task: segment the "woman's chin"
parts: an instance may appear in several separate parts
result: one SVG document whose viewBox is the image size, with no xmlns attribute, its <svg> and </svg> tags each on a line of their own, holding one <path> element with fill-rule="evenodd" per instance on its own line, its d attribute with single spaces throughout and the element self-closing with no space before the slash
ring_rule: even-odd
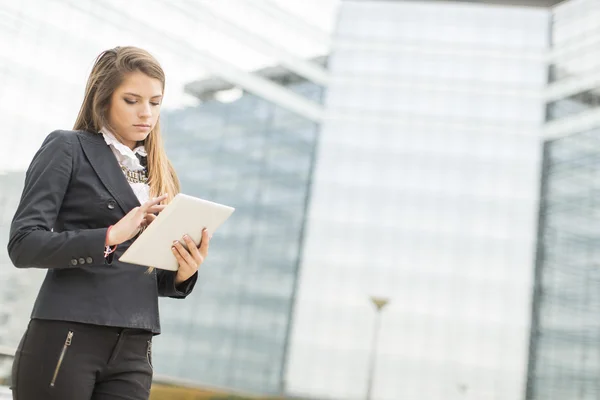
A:
<svg viewBox="0 0 600 400">
<path fill-rule="evenodd" d="M 138 142 L 143 142 L 148 136 L 150 132 L 151 131 L 146 131 L 148 132 L 132 132 L 132 134 L 130 136 L 131 139 L 130 140 Z"/>
</svg>

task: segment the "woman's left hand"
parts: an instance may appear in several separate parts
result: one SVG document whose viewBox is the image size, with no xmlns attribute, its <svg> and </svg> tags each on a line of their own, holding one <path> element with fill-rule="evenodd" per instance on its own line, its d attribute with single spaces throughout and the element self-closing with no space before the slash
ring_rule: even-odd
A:
<svg viewBox="0 0 600 400">
<path fill-rule="evenodd" d="M 188 279 L 197 272 L 200 266 L 206 258 L 208 254 L 209 244 L 210 238 L 205 227 L 202 233 L 202 236 L 200 246 L 197 247 L 190 237 L 185 234 L 183 238 L 188 248 L 188 251 L 179 241 L 175 241 L 172 250 L 179 264 L 179 266 L 175 280 L 176 285 L 180 284 Z"/>
</svg>

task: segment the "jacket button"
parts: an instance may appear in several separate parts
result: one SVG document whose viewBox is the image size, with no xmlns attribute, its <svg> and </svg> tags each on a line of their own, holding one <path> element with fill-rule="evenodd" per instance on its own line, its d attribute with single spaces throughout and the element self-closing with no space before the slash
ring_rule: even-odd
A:
<svg viewBox="0 0 600 400">
<path fill-rule="evenodd" d="M 113 209 L 114 209 L 116 205 L 115 201 L 111 199 L 112 200 L 109 200 L 107 204 L 107 208 L 112 210 Z"/>
<path fill-rule="evenodd" d="M 79 264 L 85 264 L 85 262 L 86 262 L 84 258 L 79 258 Z"/>
<path fill-rule="evenodd" d="M 87 264 L 91 264 L 93 263 L 93 259 L 91 257 L 87 257 L 86 260 Z"/>
<path fill-rule="evenodd" d="M 71 265 L 76 266 L 78 264 L 78 260 L 76 259 L 72 259 L 71 261 Z"/>
</svg>

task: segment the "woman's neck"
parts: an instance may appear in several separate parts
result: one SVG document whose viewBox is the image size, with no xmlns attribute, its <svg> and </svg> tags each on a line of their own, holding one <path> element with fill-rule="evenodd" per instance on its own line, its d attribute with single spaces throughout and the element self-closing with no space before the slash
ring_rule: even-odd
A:
<svg viewBox="0 0 600 400">
<path fill-rule="evenodd" d="M 108 132 L 114 137 L 117 141 L 133 150 L 137 147 L 139 142 L 135 141 L 128 140 L 124 138 L 120 135 L 114 131 L 108 128 L 103 128 Z"/>
<path fill-rule="evenodd" d="M 124 139 L 124 138 L 117 134 L 113 133 L 116 139 L 121 143 L 133 150 L 137 147 L 138 143 L 137 141 L 132 141 Z"/>
</svg>

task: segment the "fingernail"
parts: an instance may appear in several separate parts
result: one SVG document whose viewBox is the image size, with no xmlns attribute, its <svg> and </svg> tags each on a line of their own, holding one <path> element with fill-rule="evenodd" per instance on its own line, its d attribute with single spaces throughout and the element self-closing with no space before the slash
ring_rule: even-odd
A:
<svg viewBox="0 0 600 400">
<path fill-rule="evenodd" d="M 178 241 L 176 240 L 174 241 L 173 242 L 174 245 L 178 243 Z"/>
<path fill-rule="evenodd" d="M 172 247 L 171 249 L 172 251 L 176 251 L 175 247 Z"/>
</svg>

